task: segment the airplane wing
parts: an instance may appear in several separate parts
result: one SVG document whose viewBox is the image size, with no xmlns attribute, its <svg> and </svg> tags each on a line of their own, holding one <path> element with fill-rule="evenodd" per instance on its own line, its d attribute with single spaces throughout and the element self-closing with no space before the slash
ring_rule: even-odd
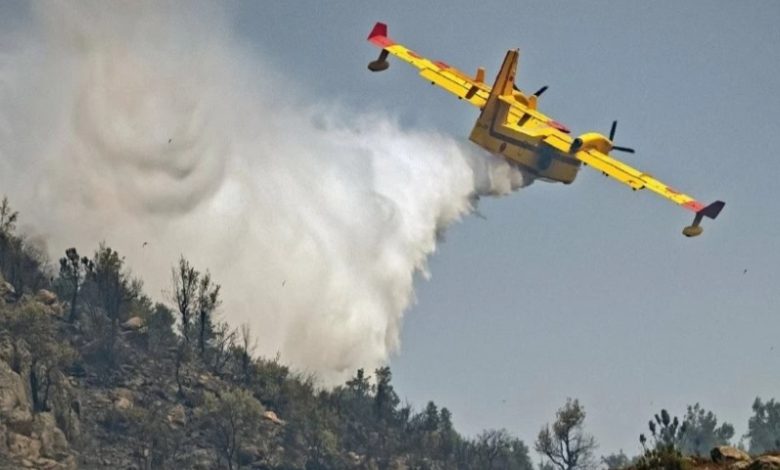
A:
<svg viewBox="0 0 780 470">
<path fill-rule="evenodd" d="M 484 83 L 484 69 L 479 68 L 475 77 L 471 77 L 457 69 L 441 61 L 433 61 L 423 57 L 401 44 L 395 42 L 387 36 L 387 25 L 378 21 L 368 36 L 368 41 L 382 49 L 379 58 L 369 64 L 369 69 L 373 71 L 383 71 L 390 65 L 386 60 L 389 53 L 407 62 L 420 70 L 420 75 L 431 83 L 439 86 L 474 105 L 480 108 L 484 106 L 489 95 L 491 87 Z"/>
<path fill-rule="evenodd" d="M 699 224 L 704 216 L 712 219 L 716 218 L 725 205 L 723 201 L 716 201 L 706 206 L 692 197 L 677 190 L 656 179 L 651 175 L 640 171 L 596 149 L 577 151 L 574 156 L 587 165 L 629 186 L 634 190 L 647 189 L 695 213 L 694 220 L 691 226 L 684 228 L 683 233 L 689 237 L 699 235 L 702 230 Z"/>
</svg>

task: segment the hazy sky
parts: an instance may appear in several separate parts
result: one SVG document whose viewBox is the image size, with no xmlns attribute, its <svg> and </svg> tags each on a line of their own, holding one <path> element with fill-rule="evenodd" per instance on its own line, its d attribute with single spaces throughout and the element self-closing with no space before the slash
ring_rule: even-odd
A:
<svg viewBox="0 0 780 470">
<path fill-rule="evenodd" d="M 612 119 L 619 119 L 616 143 L 637 148 L 625 161 L 706 202 L 721 198 L 728 204 L 717 221 L 706 221 L 703 236 L 688 240 L 679 233 L 690 221 L 689 213 L 647 192 L 635 192 L 586 168 L 572 186 L 538 183 L 502 199 L 482 199 L 479 209 L 485 219 L 472 216 L 452 227 L 430 263 L 431 279 L 417 281 L 417 303 L 404 317 L 401 352 L 391 360 L 397 390 L 420 410 L 428 399 L 451 409 L 458 429 L 472 435 L 485 428 L 507 428 L 531 445 L 539 429 L 569 397 L 580 398 L 588 413 L 586 427 L 601 443 L 600 453 L 638 453 L 638 436 L 650 416 L 664 406 L 677 416 L 697 401 L 744 434 L 753 398 L 780 398 L 780 324 L 776 267 L 780 265 L 777 178 L 780 173 L 778 123 L 780 119 L 779 2 L 616 2 L 456 2 L 380 1 L 264 1 L 238 3 L 234 22 L 237 39 L 302 86 L 313 104 L 331 103 L 356 112 L 374 110 L 394 116 L 407 129 L 434 130 L 466 141 L 478 111 L 421 80 L 413 69 L 396 60 L 385 74 L 371 74 L 365 66 L 378 52 L 364 40 L 376 20 L 388 22 L 391 36 L 423 54 L 471 72 L 482 65 L 492 77 L 508 48 L 521 48 L 518 86 L 531 91 L 548 84 L 539 109 L 579 133 L 592 130 L 607 132 Z M 11 28 L 13 16 L 0 14 L 0 27 Z"/>
<path fill-rule="evenodd" d="M 452 409 L 458 429 L 473 434 L 486 427 L 505 427 L 529 443 L 567 397 L 578 397 L 588 410 L 587 429 L 598 438 L 603 455 L 622 448 L 629 454 L 638 453 L 638 436 L 650 416 L 664 406 L 676 415 L 697 401 L 744 434 L 753 398 L 780 397 L 780 321 L 777 267 L 780 263 L 778 208 L 780 90 L 780 2 L 751 2 L 474 2 L 468 1 L 252 2 L 241 6 L 239 24 L 244 37 L 309 88 L 312 97 L 360 109 L 380 109 L 397 116 L 406 127 L 436 129 L 465 140 L 478 112 L 427 84 L 406 64 L 394 61 L 387 72 L 373 75 L 364 67 L 378 52 L 363 40 L 376 20 L 388 22 L 391 37 L 434 59 L 441 59 L 470 73 L 479 65 L 494 75 L 507 48 L 521 48 L 518 86 L 532 90 L 549 84 L 539 108 L 579 133 L 595 129 L 606 133 L 613 118 L 620 120 L 616 141 L 639 150 L 625 160 L 706 202 L 721 198 L 728 203 L 717 222 L 707 221 L 702 237 L 687 240 L 679 231 L 691 221 L 687 212 L 646 192 L 634 192 L 585 168 L 573 186 L 539 183 L 501 200 L 482 200 L 480 210 L 487 220 L 472 216 L 450 229 L 430 264 L 431 280 L 418 282 L 418 302 L 405 317 L 401 353 L 391 361 L 398 390 L 420 409 L 428 398 Z"/>
</svg>

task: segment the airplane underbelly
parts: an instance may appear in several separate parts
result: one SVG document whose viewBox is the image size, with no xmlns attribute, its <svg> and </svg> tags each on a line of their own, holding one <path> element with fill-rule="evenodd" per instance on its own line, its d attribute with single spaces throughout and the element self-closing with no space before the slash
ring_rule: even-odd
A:
<svg viewBox="0 0 780 470">
<path fill-rule="evenodd" d="M 534 142 L 511 141 L 489 135 L 486 129 L 482 129 L 476 126 L 469 139 L 494 154 L 504 158 L 537 177 L 549 181 L 561 182 L 568 184 L 574 181 L 581 165 L 580 161 L 569 155 L 563 153 L 544 143 Z"/>
</svg>

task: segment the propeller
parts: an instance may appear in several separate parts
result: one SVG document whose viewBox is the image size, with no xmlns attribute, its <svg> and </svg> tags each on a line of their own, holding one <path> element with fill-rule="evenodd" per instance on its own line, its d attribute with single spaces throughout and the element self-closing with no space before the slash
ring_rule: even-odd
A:
<svg viewBox="0 0 780 470">
<path fill-rule="evenodd" d="M 626 147 L 613 145 L 612 150 L 620 151 L 633 154 L 636 151 L 632 148 Z M 617 119 L 612 123 L 609 135 L 609 140 L 613 142 L 616 131 L 617 123 Z"/>
<path fill-rule="evenodd" d="M 533 94 L 534 96 L 538 97 L 542 95 L 548 88 L 548 86 L 544 85 L 546 86 L 543 86 Z M 517 86 L 513 83 L 513 88 L 515 91 L 522 92 Z"/>
</svg>

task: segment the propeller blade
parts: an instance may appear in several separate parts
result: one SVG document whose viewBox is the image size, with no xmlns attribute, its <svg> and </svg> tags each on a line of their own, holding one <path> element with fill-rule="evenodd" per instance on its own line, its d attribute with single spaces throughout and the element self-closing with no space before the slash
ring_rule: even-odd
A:
<svg viewBox="0 0 780 470">
<path fill-rule="evenodd" d="M 636 151 L 632 148 L 625 147 L 619 146 L 613 146 L 612 149 L 613 150 L 629 153 L 633 154 Z"/>
<path fill-rule="evenodd" d="M 548 86 L 544 85 L 546 86 L 543 86 L 532 95 L 539 97 L 548 89 Z"/>
<path fill-rule="evenodd" d="M 616 120 L 614 121 L 613 121 L 609 135 L 609 140 L 613 142 L 614 138 L 616 132 L 617 120 Z"/>
</svg>

